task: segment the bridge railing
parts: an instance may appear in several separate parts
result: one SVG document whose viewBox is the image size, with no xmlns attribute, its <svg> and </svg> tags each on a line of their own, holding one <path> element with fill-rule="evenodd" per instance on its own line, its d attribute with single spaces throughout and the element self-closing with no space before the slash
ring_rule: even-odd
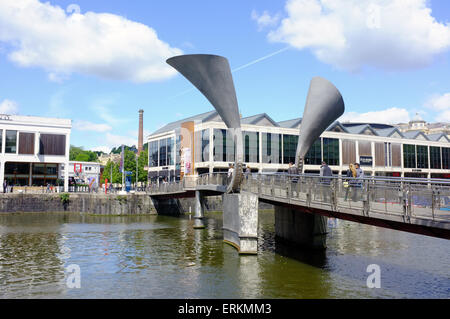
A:
<svg viewBox="0 0 450 319">
<path fill-rule="evenodd" d="M 450 180 L 435 180 L 407 178 L 387 178 L 381 177 L 349 178 L 342 176 L 323 177 L 310 174 L 297 175 L 279 174 L 255 174 L 245 178 L 241 189 L 280 201 L 288 201 L 302 205 L 330 210 L 351 211 L 357 210 L 366 215 L 376 213 L 403 217 L 406 221 L 412 217 L 440 221 L 450 221 Z"/>
<path fill-rule="evenodd" d="M 212 173 L 207 173 L 199 175 L 198 179 L 197 180 L 197 185 L 202 185 L 207 186 L 205 185 L 222 186 L 226 186 L 228 183 L 230 179 L 227 172 L 216 172 Z"/>
</svg>

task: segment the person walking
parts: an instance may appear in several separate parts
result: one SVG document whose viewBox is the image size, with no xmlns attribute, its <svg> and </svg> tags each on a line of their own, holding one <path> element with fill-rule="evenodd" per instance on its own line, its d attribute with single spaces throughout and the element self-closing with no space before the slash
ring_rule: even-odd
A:
<svg viewBox="0 0 450 319">
<path fill-rule="evenodd" d="M 247 165 L 245 173 L 245 177 L 248 181 L 248 178 L 251 174 L 251 170 L 249 166 Z"/>
<path fill-rule="evenodd" d="M 233 164 L 231 164 L 230 162 L 228 171 L 227 176 L 229 181 L 231 180 L 233 172 L 234 171 Z"/>
<path fill-rule="evenodd" d="M 353 201 L 358 201 L 360 198 L 360 196 L 363 185 L 364 171 L 360 168 L 360 164 L 358 163 L 357 163 L 354 164 L 356 173 L 356 179 L 354 182 L 353 187 L 354 185 L 354 190 L 352 198 Z"/>
<path fill-rule="evenodd" d="M 298 167 L 294 166 L 293 162 L 289 162 L 288 175 L 290 175 L 289 177 L 293 183 L 297 183 L 298 181 L 298 177 L 295 175 L 299 175 Z"/>
<path fill-rule="evenodd" d="M 323 177 L 319 180 L 322 185 L 322 197 L 323 201 L 328 202 L 330 201 L 330 190 L 331 178 L 329 177 L 333 176 L 332 172 L 328 165 L 327 165 L 325 161 L 322 161 L 322 164 L 320 168 L 320 176 Z"/>
<path fill-rule="evenodd" d="M 8 185 L 7 180 L 4 180 L 3 185 L 3 193 L 6 193 Z"/>
<path fill-rule="evenodd" d="M 349 164 L 349 168 L 347 171 L 346 175 L 347 179 L 344 182 L 344 188 L 346 188 L 346 191 L 344 201 L 348 201 L 347 200 L 349 194 L 352 190 L 351 189 L 354 184 L 354 180 L 351 178 L 356 178 L 357 172 L 356 174 L 356 170 L 353 164 L 351 163 Z"/>
</svg>

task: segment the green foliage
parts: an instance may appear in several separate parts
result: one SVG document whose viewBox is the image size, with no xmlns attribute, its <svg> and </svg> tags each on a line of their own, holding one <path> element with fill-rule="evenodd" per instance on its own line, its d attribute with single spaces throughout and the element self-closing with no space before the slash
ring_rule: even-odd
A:
<svg viewBox="0 0 450 319">
<path fill-rule="evenodd" d="M 100 182 L 104 183 L 106 178 L 111 183 L 111 170 L 112 172 L 112 183 L 122 183 L 122 174 L 120 171 L 120 162 L 116 163 L 109 161 L 106 165 Z M 124 161 L 124 166 L 126 171 L 132 171 L 132 183 L 135 183 L 136 179 L 136 155 L 133 151 L 129 150 L 125 150 Z M 147 173 L 143 168 L 148 165 L 148 150 L 143 150 L 138 158 L 138 181 L 143 182 L 147 182 Z"/>
<path fill-rule="evenodd" d="M 69 203 L 70 197 L 69 193 L 62 193 L 61 195 L 60 193 L 60 198 L 62 203 L 65 204 Z"/>
<path fill-rule="evenodd" d="M 89 162 L 97 162 L 98 160 L 98 154 L 97 152 L 89 151 L 85 151 L 82 147 L 78 147 L 71 145 L 70 149 L 69 158 L 70 161 Z"/>
</svg>

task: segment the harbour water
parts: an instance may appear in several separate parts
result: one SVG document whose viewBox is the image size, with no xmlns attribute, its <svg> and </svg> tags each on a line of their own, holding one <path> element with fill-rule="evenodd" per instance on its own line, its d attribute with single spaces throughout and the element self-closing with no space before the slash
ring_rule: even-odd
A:
<svg viewBox="0 0 450 319">
<path fill-rule="evenodd" d="M 220 213 L 208 213 L 206 219 L 206 230 L 193 230 L 193 219 L 188 216 L 179 217 L 151 216 L 93 216 L 70 213 L 33 213 L 0 215 L 0 298 L 450 298 L 450 246 L 449 241 L 343 221 L 329 220 L 330 232 L 327 237 L 328 249 L 321 253 L 313 252 L 287 246 L 274 241 L 274 212 L 262 211 L 259 216 L 259 254 L 255 256 L 239 256 L 236 250 L 222 241 L 222 217 Z M 381 288 L 368 288 L 366 282 L 369 275 L 366 268 L 372 264 L 379 265 L 381 272 Z M 81 288 L 67 287 L 69 265 L 79 265 Z"/>
</svg>

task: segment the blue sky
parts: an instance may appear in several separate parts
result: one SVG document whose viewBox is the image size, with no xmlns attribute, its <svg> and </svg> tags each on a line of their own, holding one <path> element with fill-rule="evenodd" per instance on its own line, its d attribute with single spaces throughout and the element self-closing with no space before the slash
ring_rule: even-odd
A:
<svg viewBox="0 0 450 319">
<path fill-rule="evenodd" d="M 232 70 L 239 69 L 233 73 L 241 114 L 248 116 L 265 112 L 277 121 L 301 117 L 310 80 L 315 75 L 323 76 L 333 82 L 343 95 L 347 112 L 341 120 L 385 122 L 406 122 L 418 112 L 425 120 L 450 122 L 450 2 L 446 0 L 344 0 L 340 1 L 308 0 L 270 1 L 266 0 L 230 1 L 148 1 L 52 0 L 46 3 L 35 0 L 0 0 L 0 113 L 71 118 L 73 122 L 71 144 L 91 149 L 107 150 L 122 143 L 137 144 L 138 108 L 144 108 L 144 129 L 149 133 L 172 121 L 212 110 L 212 106 L 190 83 L 163 62 L 166 58 L 176 54 L 210 53 L 228 57 Z"/>
</svg>

